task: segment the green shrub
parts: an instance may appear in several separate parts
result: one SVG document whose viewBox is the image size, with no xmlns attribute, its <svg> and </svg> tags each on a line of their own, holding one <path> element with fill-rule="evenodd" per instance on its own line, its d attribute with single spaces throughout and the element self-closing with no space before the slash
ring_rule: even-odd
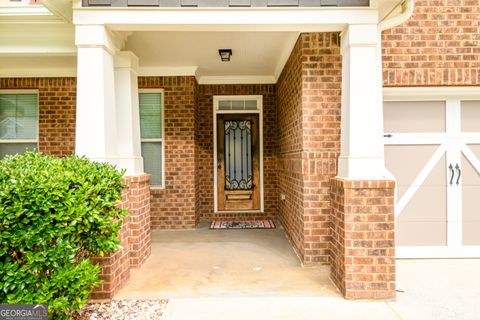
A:
<svg viewBox="0 0 480 320">
<path fill-rule="evenodd" d="M 22 155 L 10 156 L 0 161 L 0 303 L 48 303 L 50 316 L 55 319 L 65 319 L 86 302 L 91 291 L 100 284 L 99 277 L 100 267 L 89 262 L 88 257 L 115 251 L 120 247 L 118 238 L 122 221 L 126 212 L 116 207 L 116 203 L 121 197 L 123 186 L 123 172 L 119 172 L 111 165 L 93 162 L 79 157 L 56 158 L 32 152 L 28 152 Z"/>
</svg>

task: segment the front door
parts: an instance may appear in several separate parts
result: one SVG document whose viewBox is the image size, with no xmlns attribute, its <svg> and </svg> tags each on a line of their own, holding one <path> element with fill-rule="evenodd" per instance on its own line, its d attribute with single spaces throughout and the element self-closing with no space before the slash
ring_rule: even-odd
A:
<svg viewBox="0 0 480 320">
<path fill-rule="evenodd" d="M 260 210 L 260 179 L 259 114 L 217 114 L 217 144 L 218 210 L 225 211 Z"/>
</svg>

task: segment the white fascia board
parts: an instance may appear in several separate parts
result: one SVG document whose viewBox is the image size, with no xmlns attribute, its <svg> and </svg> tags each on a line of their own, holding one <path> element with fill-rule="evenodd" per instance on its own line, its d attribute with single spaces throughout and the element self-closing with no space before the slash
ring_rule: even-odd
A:
<svg viewBox="0 0 480 320">
<path fill-rule="evenodd" d="M 44 46 L 31 46 L 27 45 L 11 46 L 0 46 L 0 56 L 77 56 L 77 51 L 76 47 L 72 46 L 64 45 L 46 45 Z"/>
<path fill-rule="evenodd" d="M 77 50 L 74 43 L 74 27 L 65 23 L 55 24 L 11 24 L 2 26 L 2 31 L 0 34 L 0 55 L 8 55 L 12 56 L 23 55 L 43 55 L 47 54 L 56 55 L 68 55 L 66 56 L 76 55 Z"/>
<path fill-rule="evenodd" d="M 15 67 L 5 68 L 1 67 L 0 70 L 0 77 L 3 78 L 33 77 L 76 77 L 76 67 L 62 68 L 21 68 Z"/>
<path fill-rule="evenodd" d="M 0 16 L 36 16 L 53 16 L 53 14 L 46 8 L 42 5 L 14 6 L 7 5 L 9 6 L 0 6 Z"/>
<path fill-rule="evenodd" d="M 67 0 L 40 0 L 43 5 L 50 11 L 57 16 L 61 18 L 65 21 L 70 23 L 71 21 L 72 23 L 72 17 L 73 11 L 71 2 Z"/>
<path fill-rule="evenodd" d="M 64 21 L 49 11 L 48 9 L 41 5 L 31 5 L 27 6 L 0 6 L 0 25 L 25 24 L 41 24 L 64 23 Z"/>
<path fill-rule="evenodd" d="M 273 76 L 266 76 L 201 76 L 197 79 L 199 84 L 275 84 L 277 79 Z"/>
<path fill-rule="evenodd" d="M 456 98 L 464 100 L 475 100 L 480 99 L 480 86 L 472 86 L 456 87 L 452 86 L 453 87 L 387 87 L 383 88 L 383 93 L 384 101 L 441 101 L 447 100 L 449 98 Z"/>
<path fill-rule="evenodd" d="M 74 9 L 74 16 L 73 20 L 75 25 L 92 25 L 99 24 L 108 25 L 111 30 L 128 31 L 160 30 L 203 31 L 217 30 L 228 31 L 249 31 L 253 30 L 260 31 L 297 31 L 301 32 L 318 31 L 342 31 L 346 24 L 378 24 L 378 11 L 373 8 L 251 8 L 196 8 L 192 9 L 182 8 L 114 8 L 110 7 L 101 9 L 92 7 Z"/>
</svg>

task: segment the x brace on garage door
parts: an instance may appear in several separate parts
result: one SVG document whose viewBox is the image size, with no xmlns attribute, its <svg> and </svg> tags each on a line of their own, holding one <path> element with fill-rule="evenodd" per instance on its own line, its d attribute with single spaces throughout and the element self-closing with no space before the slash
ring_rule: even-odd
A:
<svg viewBox="0 0 480 320">
<path fill-rule="evenodd" d="M 480 257 L 480 194 L 480 94 L 473 90 L 460 94 L 443 89 L 421 89 L 404 89 L 387 91 L 385 95 L 385 147 L 386 167 L 398 182 L 396 202 L 397 248 L 397 257 L 406 258 Z"/>
</svg>

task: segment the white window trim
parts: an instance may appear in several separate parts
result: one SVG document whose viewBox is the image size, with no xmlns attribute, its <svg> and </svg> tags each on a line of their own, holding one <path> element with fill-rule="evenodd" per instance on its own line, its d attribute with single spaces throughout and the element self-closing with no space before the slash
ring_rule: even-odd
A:
<svg viewBox="0 0 480 320">
<path fill-rule="evenodd" d="M 161 190 L 165 189 L 165 178 L 166 174 L 165 169 L 165 115 L 165 109 L 164 98 L 165 94 L 164 89 L 158 89 L 154 88 L 154 89 L 138 89 L 139 96 L 142 93 L 161 93 L 161 116 L 162 134 L 162 138 L 148 138 L 142 139 L 140 133 L 140 143 L 145 142 L 162 142 L 162 147 L 161 151 L 162 153 L 161 157 L 162 165 L 162 174 L 161 185 L 150 185 L 150 189 Z M 140 103 L 139 105 L 139 112 L 140 110 Z"/>
<path fill-rule="evenodd" d="M 36 145 L 36 152 L 39 152 L 39 130 L 40 122 L 39 111 L 40 113 L 39 106 L 39 90 L 37 89 L 8 89 L 6 90 L 0 90 L 0 95 L 7 94 L 14 94 L 18 95 L 23 94 L 36 94 L 37 96 L 37 126 L 36 139 L 0 139 L 0 144 L 20 144 L 35 143 Z"/>
<path fill-rule="evenodd" d="M 222 213 L 226 212 L 230 213 L 257 212 L 264 213 L 264 179 L 263 156 L 263 95 L 236 95 L 232 96 L 224 95 L 213 96 L 213 148 L 214 146 L 213 159 L 214 185 L 213 191 L 214 195 L 214 213 Z M 217 114 L 259 114 L 259 145 L 260 153 L 259 157 L 260 173 L 260 210 L 230 210 L 218 211 L 218 185 L 217 162 Z M 219 102 L 223 100 L 257 100 L 257 110 L 219 110 Z"/>
</svg>

